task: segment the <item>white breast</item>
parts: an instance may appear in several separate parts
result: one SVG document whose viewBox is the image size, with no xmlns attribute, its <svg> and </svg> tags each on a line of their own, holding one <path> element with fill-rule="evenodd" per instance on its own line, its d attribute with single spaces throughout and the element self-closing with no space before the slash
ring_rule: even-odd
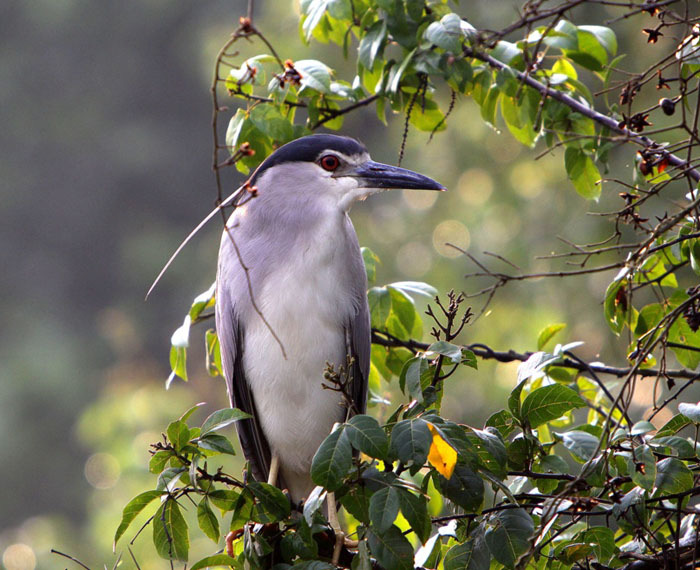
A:
<svg viewBox="0 0 700 570">
<path fill-rule="evenodd" d="M 344 327 L 353 302 L 345 280 L 346 269 L 340 254 L 344 251 L 343 232 L 329 232 L 330 228 L 320 228 L 318 241 L 301 251 L 295 251 L 294 259 L 288 259 L 268 273 L 262 287 L 255 292 L 256 303 L 284 347 L 286 359 L 269 329 L 258 316 L 254 316 L 246 327 L 243 355 L 247 379 L 251 387 L 263 429 L 273 452 L 279 456 L 282 473 L 295 499 L 306 496 L 312 486 L 308 475 L 314 453 L 335 422 L 345 420 L 341 397 L 338 392 L 322 389 L 323 373 L 328 361 L 337 367 L 346 363 L 346 346 Z"/>
</svg>

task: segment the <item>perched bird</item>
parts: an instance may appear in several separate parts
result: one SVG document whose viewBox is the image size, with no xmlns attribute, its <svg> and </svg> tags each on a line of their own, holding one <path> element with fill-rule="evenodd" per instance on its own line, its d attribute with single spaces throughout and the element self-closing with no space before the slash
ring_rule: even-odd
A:
<svg viewBox="0 0 700 570">
<path fill-rule="evenodd" d="M 350 408 L 339 392 L 322 388 L 324 370 L 329 362 L 337 369 L 351 359 L 349 392 L 355 404 L 349 414 L 365 412 L 370 355 L 370 319 L 366 294 L 367 279 L 357 237 L 348 214 L 353 202 L 385 189 L 445 189 L 434 180 L 406 169 L 373 162 L 363 144 L 350 138 L 326 134 L 307 136 L 284 145 L 267 157 L 247 182 L 256 191 L 233 211 L 222 235 L 218 264 L 216 302 L 216 323 L 230 404 L 251 414 L 253 418 L 236 423 L 240 442 L 255 478 L 287 489 L 294 503 L 306 498 L 313 488 L 310 471 L 313 455 L 336 421 L 344 422 Z"/>
</svg>

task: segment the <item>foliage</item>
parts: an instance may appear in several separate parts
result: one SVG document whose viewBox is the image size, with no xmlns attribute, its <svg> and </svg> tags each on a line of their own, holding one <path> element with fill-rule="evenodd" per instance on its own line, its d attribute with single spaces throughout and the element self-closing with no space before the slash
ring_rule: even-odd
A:
<svg viewBox="0 0 700 570">
<path fill-rule="evenodd" d="M 492 271 L 472 257 L 480 270 L 471 276 L 490 278 L 489 298 L 511 281 L 617 271 L 600 297 L 604 317 L 615 336 L 627 335 L 626 368 L 585 361 L 574 353 L 580 342 L 546 348 L 564 327 L 558 322 L 542 330 L 534 354 L 500 353 L 477 343 L 463 347 L 455 340 L 471 316 L 462 296 L 450 292 L 445 303 L 437 296 L 429 307 L 432 343 L 423 343 L 423 322 L 412 295 L 436 293 L 427 285 L 408 282 L 373 287 L 368 291 L 373 331 L 370 403 L 392 407 L 384 422 L 363 414 L 334 429 L 315 454 L 311 476 L 319 486 L 297 517 L 283 492 L 263 483 L 242 481 L 216 467 L 218 455 L 233 453 L 233 444 L 217 429 L 242 417 L 237 410 L 220 411 L 197 428 L 189 425 L 191 410 L 168 427 L 166 442 L 156 444 L 150 469 L 159 476 L 154 489 L 139 494 L 126 506 L 115 542 L 142 509 L 153 509 L 153 542 L 161 557 L 187 561 L 189 530 L 179 504 L 186 498 L 196 502 L 198 528 L 220 548 L 223 522 L 233 531 L 232 559 L 220 553 L 194 563 L 193 569 L 220 564 L 240 568 L 273 560 L 278 567 L 328 568 L 328 532 L 321 506 L 325 492 L 333 492 L 345 510 L 359 547 L 340 563 L 353 568 L 410 568 L 516 568 L 622 567 L 632 558 L 662 567 L 669 558 L 679 565 L 691 565 L 695 555 L 696 514 L 687 504 L 697 493 L 699 404 L 683 402 L 663 426 L 648 421 L 666 411 L 696 379 L 700 357 L 700 291 L 693 285 L 699 272 L 697 172 L 692 159 L 697 140 L 698 88 L 697 32 L 690 21 L 656 3 L 620 6 L 624 19 L 655 18 L 655 28 L 643 28 L 652 45 L 666 27 L 685 39 L 644 73 L 622 74 L 615 31 L 605 26 L 574 24 L 576 0 L 550 8 L 532 4 L 519 21 L 494 33 L 477 30 L 441 0 L 303 0 L 300 27 L 304 39 L 338 44 L 349 57 L 351 43 L 357 43 L 356 75 L 349 81 L 337 79 L 328 65 L 316 60 L 285 61 L 247 17 L 218 56 L 214 107 L 219 115 L 217 84 L 245 105 L 231 115 L 224 146 L 230 155 L 217 168 L 234 165 L 246 174 L 278 145 L 321 127 L 339 129 L 347 112 L 372 104 L 383 121 L 388 110 L 403 114 L 407 125 L 434 134 L 445 129 L 458 97 L 468 96 L 479 105 L 482 119 L 495 127 L 502 124 L 520 144 L 563 149 L 563 165 L 575 191 L 586 200 L 599 200 L 614 147 L 636 160 L 631 181 L 607 180 L 605 186 L 623 185 L 624 207 L 610 214 L 611 234 L 605 242 L 574 247 L 564 257 L 581 261 L 576 269 L 539 274 L 508 274 Z M 458 424 L 440 415 L 445 383 L 459 367 L 477 367 L 477 358 L 522 361 L 508 402 L 480 427 Z M 207 319 L 214 301 L 214 289 L 197 298 L 182 327 L 172 336 L 172 374 L 187 380 L 185 361 L 190 324 Z M 650 376 L 673 390 L 679 379 L 685 383 L 657 404 L 649 419 L 635 420 L 631 404 L 636 382 Z M 651 114 L 672 116 L 682 108 L 682 125 L 669 129 L 668 141 L 658 142 L 643 134 Z M 241 38 L 259 38 L 268 52 L 231 65 L 233 45 Z M 676 89 L 651 109 L 637 109 L 636 96 L 654 79 L 658 88 Z M 209 372 L 221 374 L 215 331 L 206 332 Z M 404 399 L 386 403 L 377 391 L 381 382 L 397 382 Z M 668 212 L 652 223 L 643 213 L 658 196 L 666 196 Z M 595 110 L 591 88 L 620 95 L 602 113 Z M 377 257 L 367 249 L 364 254 L 369 280 L 375 280 Z M 275 525 L 258 532 L 248 521 Z M 588 260 L 605 258 L 611 261 L 587 268 Z M 617 387 L 603 378 L 620 378 Z"/>
</svg>

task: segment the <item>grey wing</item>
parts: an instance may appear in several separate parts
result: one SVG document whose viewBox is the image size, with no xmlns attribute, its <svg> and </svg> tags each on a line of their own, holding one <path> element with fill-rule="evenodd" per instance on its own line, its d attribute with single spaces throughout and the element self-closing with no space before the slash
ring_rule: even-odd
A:
<svg viewBox="0 0 700 570">
<path fill-rule="evenodd" d="M 235 309 L 235 305 L 230 293 L 220 286 L 217 291 L 216 306 L 216 325 L 230 405 L 254 416 L 252 418 L 239 421 L 236 426 L 241 447 L 246 458 L 249 462 L 255 479 L 259 481 L 267 481 L 271 457 L 269 445 L 260 426 L 252 392 L 246 379 L 243 363 L 242 352 L 244 331 Z"/>
<path fill-rule="evenodd" d="M 354 359 L 352 374 L 352 383 L 350 393 L 357 411 L 349 410 L 349 415 L 364 414 L 366 410 L 368 390 L 368 384 L 370 363 L 371 337 L 369 309 L 366 300 L 361 305 L 360 310 L 351 321 L 348 332 L 349 342 L 348 352 Z"/>
</svg>

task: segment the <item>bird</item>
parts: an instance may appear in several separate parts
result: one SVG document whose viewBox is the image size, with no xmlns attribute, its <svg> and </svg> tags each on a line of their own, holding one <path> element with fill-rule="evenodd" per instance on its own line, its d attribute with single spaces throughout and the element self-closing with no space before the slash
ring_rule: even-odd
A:
<svg viewBox="0 0 700 570">
<path fill-rule="evenodd" d="M 253 477 L 287 490 L 292 503 L 298 505 L 315 488 L 310 473 L 313 456 L 334 425 L 366 410 L 371 342 L 370 317 L 367 296 L 367 279 L 357 235 L 348 214 L 352 205 L 372 194 L 391 189 L 445 190 L 436 180 L 406 169 L 372 161 L 365 146 L 353 138 L 329 134 L 307 135 L 279 147 L 260 164 L 244 186 L 252 191 L 235 207 L 222 232 L 217 269 L 215 316 L 226 386 L 231 406 L 248 413 L 252 417 L 236 423 L 239 440 Z M 336 370 L 348 364 L 348 401 L 339 392 L 322 388 L 328 363 Z"/>
</svg>

